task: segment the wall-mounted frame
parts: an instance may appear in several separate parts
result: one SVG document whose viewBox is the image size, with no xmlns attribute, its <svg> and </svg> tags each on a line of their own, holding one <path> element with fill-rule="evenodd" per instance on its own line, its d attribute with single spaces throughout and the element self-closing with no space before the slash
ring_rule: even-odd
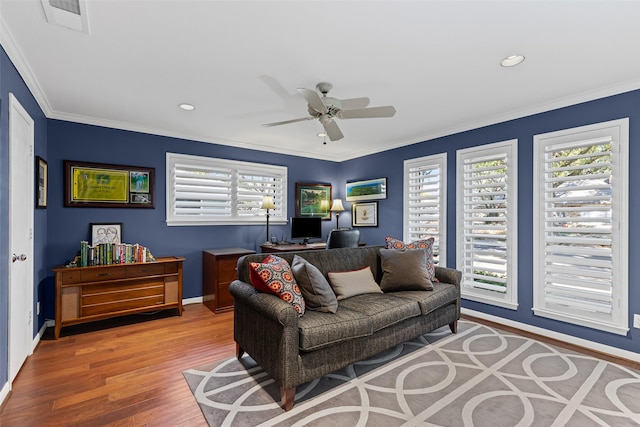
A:
<svg viewBox="0 0 640 427">
<path fill-rule="evenodd" d="M 375 179 L 362 181 L 347 182 L 346 187 L 346 201 L 351 202 L 366 200 L 387 199 L 387 178 L 380 178 Z"/>
<path fill-rule="evenodd" d="M 142 208 L 154 208 L 154 197 L 155 169 L 153 168 L 92 163 L 65 160 L 64 164 L 65 178 L 65 207 L 119 207 Z"/>
<path fill-rule="evenodd" d="M 36 183 L 35 196 L 36 208 L 41 209 L 45 209 L 47 206 L 48 182 L 48 165 L 46 161 L 42 158 L 40 156 L 36 156 L 36 163 L 35 167 L 36 173 L 36 177 L 35 181 Z"/>
<path fill-rule="evenodd" d="M 360 203 L 352 203 L 352 226 L 357 227 L 378 227 L 378 202 L 364 202 Z"/>
<path fill-rule="evenodd" d="M 296 217 L 319 217 L 323 219 L 331 219 L 331 215 L 330 206 L 332 198 L 332 188 L 330 184 L 316 184 L 296 183 Z"/>
<path fill-rule="evenodd" d="M 90 227 L 91 245 L 94 246 L 101 243 L 122 243 L 122 223 L 90 223 Z"/>
</svg>

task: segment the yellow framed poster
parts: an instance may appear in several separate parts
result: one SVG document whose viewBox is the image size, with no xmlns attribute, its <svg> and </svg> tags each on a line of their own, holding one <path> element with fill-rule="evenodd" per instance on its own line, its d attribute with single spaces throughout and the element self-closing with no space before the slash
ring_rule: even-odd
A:
<svg viewBox="0 0 640 427">
<path fill-rule="evenodd" d="M 153 188 L 154 168 L 125 166 L 93 163 L 69 161 L 65 161 L 65 206 L 70 207 L 123 207 L 154 208 Z"/>
</svg>

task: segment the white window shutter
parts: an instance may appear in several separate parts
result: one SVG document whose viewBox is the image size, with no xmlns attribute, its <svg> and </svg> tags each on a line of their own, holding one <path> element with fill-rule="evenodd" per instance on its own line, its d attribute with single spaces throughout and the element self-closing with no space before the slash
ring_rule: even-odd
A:
<svg viewBox="0 0 640 427">
<path fill-rule="evenodd" d="M 171 153 L 167 153 L 167 225 L 191 225 L 246 224 L 263 222 L 266 211 L 261 208 L 263 196 L 268 195 L 273 197 L 276 208 L 270 211 L 270 218 L 273 223 L 285 223 L 287 219 L 286 193 L 287 171 L 285 167 Z"/>
<path fill-rule="evenodd" d="M 446 225 L 446 153 L 404 161 L 404 233 L 403 240 L 409 242 L 434 237 L 434 262 L 442 266 L 446 266 L 446 255 L 444 248 Z"/>
<path fill-rule="evenodd" d="M 517 308 L 517 283 L 515 255 L 517 251 L 515 244 L 517 231 L 516 168 L 517 160 L 516 141 L 512 140 L 458 151 L 458 255 L 457 268 L 463 272 L 462 291 L 464 297 L 509 308 Z"/>
<path fill-rule="evenodd" d="M 627 244 L 620 230 L 620 219 L 627 217 L 623 212 L 625 180 L 618 169 L 621 168 L 619 127 L 614 126 L 605 132 L 597 127 L 569 130 L 550 136 L 540 135 L 535 138 L 538 179 L 536 191 L 537 210 L 536 231 L 536 290 L 534 296 L 534 313 L 541 315 L 619 333 L 626 333 L 626 316 L 621 313 L 621 305 L 626 305 L 626 279 L 622 270 L 620 247 Z"/>
</svg>

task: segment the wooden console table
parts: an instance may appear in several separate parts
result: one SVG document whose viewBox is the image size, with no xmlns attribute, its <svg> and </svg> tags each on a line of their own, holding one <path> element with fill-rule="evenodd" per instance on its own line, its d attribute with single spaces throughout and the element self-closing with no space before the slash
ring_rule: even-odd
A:
<svg viewBox="0 0 640 427">
<path fill-rule="evenodd" d="M 181 257 L 162 257 L 153 262 L 82 267 L 59 267 L 52 269 L 56 276 L 55 339 L 59 338 L 62 327 L 130 314 L 167 309 L 177 309 L 178 315 L 182 315 L 182 264 L 185 258 Z"/>
</svg>

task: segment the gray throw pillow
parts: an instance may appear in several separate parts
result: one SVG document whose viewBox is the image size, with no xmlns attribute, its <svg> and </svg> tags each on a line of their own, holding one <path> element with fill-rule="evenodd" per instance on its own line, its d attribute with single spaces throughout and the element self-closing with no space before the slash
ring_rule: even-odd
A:
<svg viewBox="0 0 640 427">
<path fill-rule="evenodd" d="M 399 251 L 394 249 L 380 249 L 381 263 L 383 274 L 380 285 L 381 289 L 385 292 L 413 290 L 422 290 L 429 291 L 433 290 L 433 285 L 429 278 L 429 274 L 426 267 L 426 258 L 427 254 L 425 249 L 420 249 Z"/>
<path fill-rule="evenodd" d="M 295 255 L 292 264 L 292 271 L 304 298 L 307 309 L 322 312 L 336 313 L 338 306 L 336 296 L 327 280 L 319 269 L 302 257 Z"/>
</svg>

